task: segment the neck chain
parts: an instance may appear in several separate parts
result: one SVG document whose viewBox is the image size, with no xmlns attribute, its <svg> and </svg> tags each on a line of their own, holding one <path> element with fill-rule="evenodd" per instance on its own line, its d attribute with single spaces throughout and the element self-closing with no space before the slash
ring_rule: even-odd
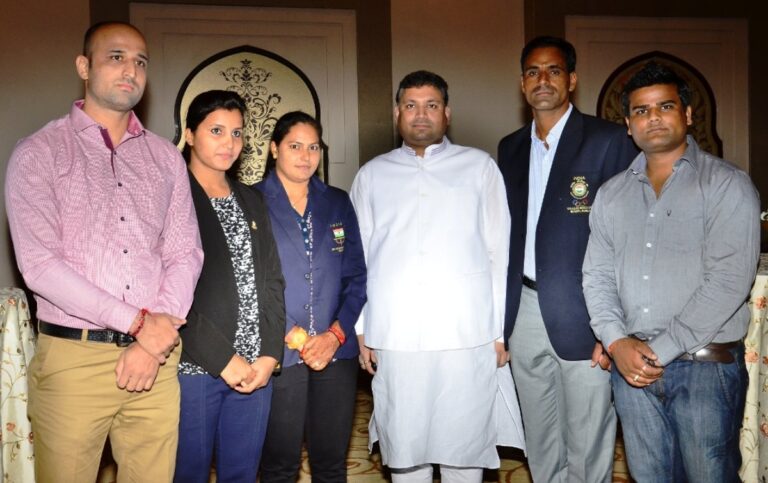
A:
<svg viewBox="0 0 768 483">
<path fill-rule="evenodd" d="M 288 196 L 289 202 L 292 207 L 295 211 L 298 208 L 295 206 L 303 200 L 307 199 L 308 193 L 308 189 L 305 193 L 295 199 L 290 196 Z"/>
</svg>

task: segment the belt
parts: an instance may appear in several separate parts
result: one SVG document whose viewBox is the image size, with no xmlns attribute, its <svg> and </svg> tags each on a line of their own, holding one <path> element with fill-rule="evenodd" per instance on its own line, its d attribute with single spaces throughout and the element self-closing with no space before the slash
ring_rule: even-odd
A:
<svg viewBox="0 0 768 483">
<path fill-rule="evenodd" d="M 107 329 L 103 330 L 95 330 L 71 328 L 49 323 L 38 319 L 38 329 L 40 333 L 51 336 L 60 338 L 87 341 L 106 343 L 114 343 L 119 347 L 126 347 L 136 340 L 132 336 L 119 332 Z"/>
<path fill-rule="evenodd" d="M 527 287 L 535 291 L 537 291 L 537 283 L 536 281 L 531 279 L 524 275 L 522 277 L 522 283 Z"/>
<path fill-rule="evenodd" d="M 742 343 L 741 341 L 733 341 L 735 342 L 721 343 L 711 343 L 696 352 L 692 354 L 688 353 L 679 356 L 677 360 L 704 362 L 710 362 L 731 363 L 735 361 L 733 354 L 728 350 L 739 347 Z"/>
</svg>

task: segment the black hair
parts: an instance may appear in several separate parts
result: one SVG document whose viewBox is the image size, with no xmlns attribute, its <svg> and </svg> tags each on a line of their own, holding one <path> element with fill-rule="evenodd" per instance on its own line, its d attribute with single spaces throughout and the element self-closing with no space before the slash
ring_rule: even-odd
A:
<svg viewBox="0 0 768 483">
<path fill-rule="evenodd" d="M 281 116 L 277 121 L 274 128 L 270 142 L 270 146 L 265 166 L 264 178 L 276 167 L 276 160 L 272 153 L 271 146 L 272 141 L 278 146 L 294 126 L 298 124 L 307 124 L 313 127 L 317 133 L 321 147 L 325 148 L 322 138 L 322 127 L 319 121 L 311 115 L 301 111 L 291 111 Z"/>
<path fill-rule="evenodd" d="M 419 70 L 406 75 L 401 81 L 398 87 L 395 98 L 395 102 L 399 103 L 401 97 L 405 89 L 417 87 L 431 86 L 440 91 L 444 104 L 448 105 L 448 84 L 442 77 L 437 74 L 424 70 Z"/>
<path fill-rule="evenodd" d="M 130 28 L 143 38 L 144 37 L 140 30 L 131 24 L 126 22 L 118 21 L 106 21 L 102 22 L 99 22 L 88 28 L 84 35 L 82 55 L 91 60 L 91 53 L 93 38 L 100 30 L 111 27 L 120 26 Z"/>
<path fill-rule="evenodd" d="M 638 89 L 655 85 L 672 85 L 676 86 L 679 98 L 684 109 L 690 105 L 691 99 L 691 90 L 687 82 L 671 69 L 654 61 L 650 61 L 631 77 L 624 86 L 621 93 L 621 102 L 624 114 L 627 118 L 630 113 L 630 94 L 634 91 Z"/>
<path fill-rule="evenodd" d="M 534 49 L 551 47 L 559 50 L 565 59 L 567 72 L 570 73 L 575 72 L 577 59 L 575 47 L 569 42 L 561 38 L 550 36 L 540 36 L 533 39 L 526 44 L 523 49 L 520 57 L 521 71 L 524 72 L 526 67 L 525 64 L 527 58 Z"/>
<path fill-rule="evenodd" d="M 194 132 L 210 113 L 220 109 L 231 111 L 236 110 L 240 112 L 245 122 L 247 110 L 246 104 L 242 97 L 235 92 L 222 90 L 209 90 L 199 94 L 193 99 L 188 108 L 185 120 L 185 127 Z M 191 149 L 189 145 L 185 142 L 182 152 L 184 159 L 188 162 L 190 161 Z"/>
</svg>

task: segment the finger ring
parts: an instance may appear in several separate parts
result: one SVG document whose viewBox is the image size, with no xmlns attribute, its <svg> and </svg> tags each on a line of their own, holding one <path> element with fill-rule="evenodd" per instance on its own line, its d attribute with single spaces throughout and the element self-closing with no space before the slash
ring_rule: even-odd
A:
<svg viewBox="0 0 768 483">
<path fill-rule="evenodd" d="M 636 382 L 638 382 L 639 376 L 640 378 L 639 374 L 637 374 L 633 377 L 633 381 Z"/>
</svg>

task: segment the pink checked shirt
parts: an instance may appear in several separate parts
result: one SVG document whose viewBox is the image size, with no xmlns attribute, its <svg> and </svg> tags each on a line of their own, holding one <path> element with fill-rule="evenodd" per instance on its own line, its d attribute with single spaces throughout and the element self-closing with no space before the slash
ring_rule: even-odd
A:
<svg viewBox="0 0 768 483">
<path fill-rule="evenodd" d="M 51 122 L 36 133 L 18 143 L 9 161 L 5 189 L 7 212 L 18 265 L 27 285 L 34 293 L 38 304 L 37 315 L 40 320 L 68 327 L 96 329 L 107 328 L 126 333 L 140 308 L 185 318 L 191 304 L 203 257 L 185 164 L 175 146 L 145 129 L 132 112 L 126 134 L 113 150 L 108 133 L 82 111 L 82 101 L 76 101 L 68 116 Z"/>
</svg>

